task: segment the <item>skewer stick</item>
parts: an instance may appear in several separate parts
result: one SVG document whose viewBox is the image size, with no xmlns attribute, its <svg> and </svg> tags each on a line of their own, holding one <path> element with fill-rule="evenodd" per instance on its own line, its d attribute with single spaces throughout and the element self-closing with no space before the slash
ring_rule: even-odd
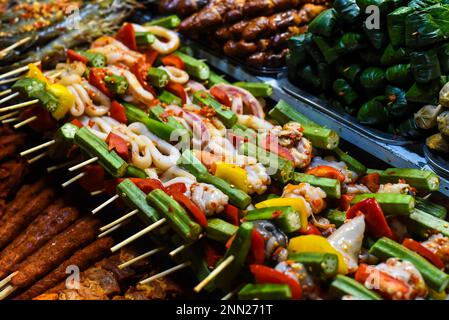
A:
<svg viewBox="0 0 449 320">
<path fill-rule="evenodd" d="M 20 156 L 24 156 L 29 154 L 47 147 L 50 146 L 55 143 L 55 140 L 51 140 L 42 144 L 29 149 L 24 151 L 20 153 Z"/>
<path fill-rule="evenodd" d="M 3 96 L 8 94 L 12 92 L 12 89 L 6 89 L 8 90 L 3 90 L 5 91 L 0 92 L 0 96 Z"/>
<path fill-rule="evenodd" d="M 4 103 L 5 102 L 10 100 L 19 95 L 19 92 L 16 92 L 8 96 L 1 99 L 0 100 L 0 104 Z"/>
<path fill-rule="evenodd" d="M 17 117 L 13 117 L 15 118 L 10 118 L 2 121 L 2 124 L 11 123 L 19 120 L 19 118 Z"/>
<path fill-rule="evenodd" d="M 65 182 L 61 185 L 64 188 L 75 182 L 83 177 L 83 176 L 87 173 L 83 172 L 79 174 Z"/>
<path fill-rule="evenodd" d="M 0 289 L 2 288 L 9 283 L 14 276 L 19 272 L 17 271 L 16 271 L 12 273 L 8 276 L 2 280 L 0 282 Z"/>
<path fill-rule="evenodd" d="M 26 119 L 14 125 L 14 128 L 17 129 L 23 126 L 25 126 L 25 125 L 34 121 L 37 120 L 38 117 L 37 116 L 33 116 L 31 117 Z"/>
<path fill-rule="evenodd" d="M 104 232 L 99 234 L 98 237 L 99 238 L 101 238 L 118 229 L 124 224 L 120 223 L 116 225 L 108 230 L 107 230 Z"/>
<path fill-rule="evenodd" d="M 2 112 L 14 110 L 22 108 L 38 103 L 39 101 L 38 99 L 34 99 L 32 100 L 17 104 L 2 108 L 0 108 L 0 112 Z"/>
<path fill-rule="evenodd" d="M 98 159 L 98 157 L 94 157 L 90 159 L 89 159 L 78 164 L 74 166 L 69 168 L 68 171 L 72 172 L 81 168 L 92 163 L 97 161 Z"/>
<path fill-rule="evenodd" d="M 4 290 L 0 292 L 0 300 L 4 300 L 6 298 L 13 292 L 17 289 L 17 288 L 10 285 L 8 286 L 7 286 Z"/>
<path fill-rule="evenodd" d="M 113 227 L 118 224 L 120 224 L 124 221 L 138 213 L 139 211 L 140 210 L 136 209 L 132 211 L 119 218 L 108 224 L 100 228 L 100 232 L 101 230 L 102 232 L 109 229 L 109 228 Z"/>
<path fill-rule="evenodd" d="M 3 79 L 9 77 L 9 76 L 17 74 L 28 70 L 29 68 L 27 64 L 26 66 L 24 66 L 14 70 L 8 72 L 0 75 L 0 79 Z M 40 61 L 38 61 L 33 64 L 38 65 L 40 64 Z"/>
<path fill-rule="evenodd" d="M 49 173 L 56 170 L 72 165 L 77 161 L 73 160 L 62 164 L 61 164 L 53 166 L 47 168 L 47 173 Z"/>
<path fill-rule="evenodd" d="M 0 120 L 4 120 L 12 117 L 18 115 L 20 111 L 13 111 L 13 112 L 6 114 L 0 117 Z"/>
<path fill-rule="evenodd" d="M 91 197 L 92 196 L 95 196 L 103 193 L 104 192 L 106 191 L 104 190 L 98 190 L 90 192 Z"/>
<path fill-rule="evenodd" d="M 118 196 L 120 195 L 114 195 L 114 196 L 103 203 L 94 209 L 92 211 L 93 214 L 95 214 L 120 197 Z"/>
<path fill-rule="evenodd" d="M 242 287 L 242 285 L 239 286 L 221 298 L 221 300 L 228 300 L 234 296 Z"/>
<path fill-rule="evenodd" d="M 15 82 L 23 77 L 13 77 L 15 78 L 10 78 L 5 80 L 1 80 L 0 83 L 0 85 L 9 84 L 7 83 Z"/>
<path fill-rule="evenodd" d="M 123 269 L 146 258 L 151 256 L 159 252 L 164 250 L 164 248 L 163 247 L 159 247 L 151 250 L 150 251 L 136 257 L 118 266 L 119 269 Z"/>
<path fill-rule="evenodd" d="M 190 246 L 196 242 L 191 242 L 193 243 L 184 244 L 176 248 L 170 252 L 169 253 L 170 256 L 173 257 L 186 248 Z M 197 241 L 203 237 L 205 235 L 201 234 L 196 241 Z"/>
<path fill-rule="evenodd" d="M 139 284 L 144 284 L 149 283 L 157 279 L 165 276 L 175 272 L 179 270 L 187 267 L 191 265 L 191 262 L 188 261 L 180 264 L 176 266 L 166 270 L 162 272 L 152 276 L 139 282 Z"/>
<path fill-rule="evenodd" d="M 22 39 L 7 47 L 0 51 L 0 59 L 5 58 L 3 57 L 7 55 L 8 51 L 9 52 L 20 46 L 25 43 L 31 40 L 32 38 L 29 36 Z"/>
<path fill-rule="evenodd" d="M 198 293 L 199 292 L 206 286 L 221 272 L 232 263 L 235 258 L 233 255 L 232 255 L 227 258 L 221 263 L 204 279 L 194 288 L 194 291 Z"/>
<path fill-rule="evenodd" d="M 28 160 L 27 161 L 28 164 L 31 164 L 39 160 L 47 155 L 47 152 L 44 152 Z"/>
<path fill-rule="evenodd" d="M 146 234 L 157 228 L 166 222 L 166 218 L 163 218 L 158 221 L 154 223 L 140 231 L 111 248 L 111 252 L 113 253 L 132 242 Z"/>
<path fill-rule="evenodd" d="M 50 74 L 46 73 L 45 76 L 46 74 L 47 78 L 54 79 L 52 78 L 56 78 L 61 75 L 62 75 L 63 71 L 61 70 L 59 71 L 57 71 Z"/>
</svg>

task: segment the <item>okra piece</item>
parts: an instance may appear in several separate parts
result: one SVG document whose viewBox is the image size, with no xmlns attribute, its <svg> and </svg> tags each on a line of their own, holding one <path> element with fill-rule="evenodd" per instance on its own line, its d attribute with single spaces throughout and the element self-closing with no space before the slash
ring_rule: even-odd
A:
<svg viewBox="0 0 449 320">
<path fill-rule="evenodd" d="M 271 207 L 252 210 L 247 212 L 247 213 L 244 217 L 244 221 L 267 220 L 272 220 L 280 229 L 286 233 L 291 233 L 297 231 L 301 228 L 300 215 L 292 207 L 288 206 L 278 206 L 276 207 Z"/>
<path fill-rule="evenodd" d="M 329 223 L 335 224 L 335 225 L 337 228 L 344 224 L 344 223 L 346 219 L 346 214 L 345 212 L 333 209 L 329 209 L 325 214 L 325 217 L 331 222 Z"/>
<path fill-rule="evenodd" d="M 296 262 L 302 263 L 307 269 L 311 273 L 316 275 L 323 279 L 327 279 L 332 278 L 337 274 L 338 268 L 338 258 L 336 254 L 328 253 L 306 252 L 302 253 L 290 253 L 287 260 L 292 260 Z"/>
<path fill-rule="evenodd" d="M 128 103 L 123 102 L 122 104 L 125 108 L 125 112 L 129 123 L 136 122 L 140 122 L 146 125 L 147 128 L 153 133 L 162 139 L 166 141 L 172 141 L 172 138 L 177 138 L 175 137 L 181 135 L 178 135 L 179 131 L 175 132 L 177 129 L 168 124 L 159 122 L 159 121 L 150 118 L 146 112 L 139 108 Z"/>
<path fill-rule="evenodd" d="M 148 178 L 148 176 L 145 172 L 145 171 L 133 165 L 128 165 L 126 171 L 126 177 L 144 178 Z"/>
<path fill-rule="evenodd" d="M 386 260 L 389 258 L 397 258 L 408 261 L 414 265 L 423 277 L 426 283 L 430 288 L 439 292 L 445 290 L 449 282 L 449 275 L 439 269 L 423 257 L 420 255 L 406 248 L 400 244 L 388 238 L 383 237 L 377 241 L 370 249 L 369 252 L 382 260 Z"/>
<path fill-rule="evenodd" d="M 415 200 L 415 209 L 418 209 L 434 216 L 441 219 L 445 219 L 447 214 L 447 210 L 444 206 L 434 203 L 430 200 L 418 197 L 416 197 Z"/>
<path fill-rule="evenodd" d="M 325 178 L 315 176 L 302 173 L 295 172 L 292 181 L 297 184 L 302 183 L 308 183 L 313 186 L 321 188 L 326 194 L 330 198 L 339 199 L 341 196 L 341 185 L 339 181 L 335 179 Z"/>
<path fill-rule="evenodd" d="M 70 123 L 66 123 L 60 127 L 56 132 L 54 137 L 55 143 L 49 147 L 48 152 L 49 157 L 55 159 L 62 159 L 67 157 L 68 152 L 73 145 L 73 141 L 76 133 L 79 129 L 78 127 Z"/>
<path fill-rule="evenodd" d="M 251 143 L 248 142 L 241 144 L 239 151 L 240 153 L 245 155 L 254 157 L 263 165 L 267 168 L 269 174 L 276 180 L 282 183 L 286 183 L 292 179 L 294 174 L 294 166 L 293 162 L 284 159 L 275 154 L 263 149 L 258 147 Z"/>
<path fill-rule="evenodd" d="M 380 295 L 368 289 L 363 285 L 351 278 L 343 275 L 337 275 L 334 281 L 331 282 L 330 287 L 330 291 L 335 295 L 340 297 L 345 295 L 349 295 L 362 300 L 383 300 Z"/>
<path fill-rule="evenodd" d="M 211 70 L 210 69 L 210 74 L 208 79 L 206 80 L 206 84 L 207 88 L 210 88 L 217 84 L 222 84 L 220 83 L 226 84 L 230 84 L 226 79 L 225 81 L 224 76 L 219 75 L 214 72 Z"/>
<path fill-rule="evenodd" d="M 275 284 L 268 283 L 264 284 L 246 284 L 238 293 L 238 300 L 252 300 L 256 299 L 261 300 L 291 300 L 291 291 L 288 285 L 284 284 Z"/>
<path fill-rule="evenodd" d="M 367 174 L 378 173 L 380 175 L 383 171 L 384 170 L 373 169 L 367 168 L 366 173 Z"/>
<path fill-rule="evenodd" d="M 358 175 L 362 175 L 366 173 L 367 169 L 364 165 L 354 158 L 347 153 L 341 150 L 341 149 L 337 147 L 332 150 L 332 151 L 336 153 L 338 157 L 341 161 L 345 162 L 349 169 L 356 172 Z"/>
<path fill-rule="evenodd" d="M 88 127 L 83 127 L 77 131 L 74 137 L 74 143 L 78 145 L 81 149 L 91 157 L 98 157 L 98 161 L 105 170 L 108 173 L 112 176 L 118 178 L 124 176 L 128 165 L 114 150 L 110 151 L 107 144 L 93 133 Z"/>
<path fill-rule="evenodd" d="M 147 78 L 152 85 L 158 88 L 162 88 L 166 86 L 168 83 L 170 79 L 168 74 L 165 70 L 158 68 L 150 67 L 148 70 L 147 74 Z"/>
<path fill-rule="evenodd" d="M 240 225 L 237 231 L 231 245 L 227 251 L 223 258 L 217 265 L 229 257 L 234 255 L 234 259 L 230 265 L 226 268 L 216 277 L 214 282 L 216 286 L 225 290 L 229 290 L 233 286 L 234 280 L 239 274 L 244 265 L 248 255 L 251 245 L 252 234 L 253 228 L 253 224 L 249 222 L 245 222 Z"/>
<path fill-rule="evenodd" d="M 178 165 L 179 165 L 195 176 L 197 176 L 202 173 L 208 173 L 208 171 L 206 167 L 198 160 L 192 151 L 193 150 L 186 149 L 181 155 L 181 156 L 178 161 Z"/>
<path fill-rule="evenodd" d="M 403 179 L 409 184 L 413 187 L 423 191 L 438 191 L 439 187 L 439 177 L 433 172 L 428 170 L 416 169 L 389 168 L 388 168 L 380 173 L 380 183 L 397 183 L 399 179 Z"/>
<path fill-rule="evenodd" d="M 217 218 L 208 219 L 208 225 L 205 230 L 206 236 L 208 238 L 224 244 L 228 241 L 230 237 L 236 233 L 238 229 L 238 227 L 231 224 L 221 219 Z"/>
<path fill-rule="evenodd" d="M 181 131 L 182 136 L 187 135 L 191 136 L 190 135 L 189 131 L 180 123 L 172 116 L 161 116 L 165 113 L 165 109 L 161 106 L 154 106 L 149 108 L 149 116 L 154 119 L 167 124 Z"/>
<path fill-rule="evenodd" d="M 177 56 L 184 62 L 185 68 L 187 73 L 200 80 L 206 80 L 209 78 L 210 74 L 210 69 L 208 65 L 202 61 L 194 58 L 180 51 L 177 51 L 173 54 Z"/>
<path fill-rule="evenodd" d="M 166 218 L 171 227 L 175 230 L 175 232 L 183 238 L 185 242 L 192 242 L 198 239 L 201 232 L 201 228 L 200 225 L 192 220 L 182 206 L 162 190 L 160 188 L 152 191 L 148 194 L 146 199 L 148 203 L 158 210 L 163 217 Z"/>
<path fill-rule="evenodd" d="M 414 196 L 402 194 L 376 193 L 372 194 L 361 194 L 357 195 L 352 199 L 351 204 L 354 204 L 368 198 L 375 198 L 381 207 L 385 214 L 396 215 L 409 215 L 413 211 L 415 204 Z"/>
<path fill-rule="evenodd" d="M 165 17 L 153 20 L 144 24 L 146 26 L 159 26 L 170 29 L 174 29 L 178 27 L 181 22 L 181 19 L 176 15 L 171 15 Z"/>
<path fill-rule="evenodd" d="M 218 118 L 222 121 L 226 128 L 230 128 L 237 123 L 238 118 L 236 114 L 227 107 L 223 105 L 212 97 L 210 94 L 204 91 L 196 91 L 193 97 L 193 102 L 202 106 L 206 106 L 210 107 L 214 109 Z"/>
<path fill-rule="evenodd" d="M 95 53 L 88 51 L 78 51 L 78 53 L 88 59 L 88 61 L 87 66 L 91 67 L 102 68 L 106 66 L 107 64 L 107 60 L 106 56 L 100 53 Z"/>
<path fill-rule="evenodd" d="M 135 32 L 135 36 L 137 45 L 139 47 L 146 47 L 154 43 L 156 39 L 156 38 L 152 33 L 148 32 Z"/>
<path fill-rule="evenodd" d="M 271 97 L 273 90 L 272 86 L 270 84 L 259 82 L 235 82 L 233 85 L 237 86 L 250 92 L 254 97 L 259 98 Z"/>
<path fill-rule="evenodd" d="M 106 76 L 104 79 L 105 82 L 110 91 L 115 94 L 120 96 L 125 95 L 128 88 L 128 83 L 125 77 L 114 75 L 110 75 L 112 76 Z"/>
<path fill-rule="evenodd" d="M 306 138 L 310 140 L 315 147 L 326 149 L 333 149 L 337 147 L 339 142 L 339 137 L 336 132 L 321 126 L 306 117 L 300 113 L 298 111 L 283 100 L 281 100 L 270 110 L 269 115 L 280 124 L 283 125 L 288 122 L 292 121 L 300 123 L 304 129 L 303 133 Z"/>
<path fill-rule="evenodd" d="M 165 90 L 161 90 L 163 91 L 159 94 L 158 99 L 163 103 L 168 104 L 166 105 L 174 104 L 180 106 L 182 106 L 182 100 L 178 97 L 170 92 Z"/>
<path fill-rule="evenodd" d="M 449 222 L 445 220 L 440 219 L 430 214 L 415 208 L 410 214 L 409 218 L 420 226 L 426 229 L 436 230 L 440 232 L 445 236 L 449 236 Z"/>
</svg>

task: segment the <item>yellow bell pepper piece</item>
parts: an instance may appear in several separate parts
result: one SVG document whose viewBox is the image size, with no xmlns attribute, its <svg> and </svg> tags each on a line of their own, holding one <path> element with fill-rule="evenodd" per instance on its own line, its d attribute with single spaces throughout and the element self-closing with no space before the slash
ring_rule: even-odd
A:
<svg viewBox="0 0 449 320">
<path fill-rule="evenodd" d="M 314 252 L 321 253 L 329 253 L 336 254 L 338 258 L 338 273 L 343 274 L 347 274 L 348 272 L 347 266 L 344 260 L 342 255 L 330 244 L 326 238 L 321 236 L 315 235 L 303 235 L 305 236 L 300 236 L 290 239 L 288 247 L 288 251 L 294 253 Z"/>
<path fill-rule="evenodd" d="M 445 291 L 439 292 L 438 292 L 434 290 L 429 288 L 429 296 L 435 300 L 446 300 L 446 297 L 447 295 Z"/>
<path fill-rule="evenodd" d="M 33 78 L 35 78 L 45 83 L 47 84 L 45 85 L 49 85 L 51 84 L 42 72 L 35 64 L 31 63 L 32 64 L 28 64 L 28 68 L 29 68 L 28 72 L 26 75 L 26 77 Z"/>
<path fill-rule="evenodd" d="M 245 192 L 248 192 L 248 178 L 246 170 L 236 165 L 222 162 L 218 162 L 216 165 L 215 173 L 214 175 L 224 180 L 233 185 L 237 188 Z"/>
<path fill-rule="evenodd" d="M 278 206 L 290 206 L 294 208 L 298 212 L 300 216 L 301 227 L 300 229 L 304 231 L 307 229 L 308 221 L 308 215 L 304 198 L 275 198 L 269 199 L 255 204 L 256 209 Z"/>
<path fill-rule="evenodd" d="M 75 98 L 73 94 L 64 86 L 60 84 L 52 84 L 47 87 L 48 91 L 57 97 L 59 102 L 58 108 L 51 113 L 53 117 L 57 120 L 59 120 L 65 116 L 69 111 L 75 103 Z"/>
</svg>

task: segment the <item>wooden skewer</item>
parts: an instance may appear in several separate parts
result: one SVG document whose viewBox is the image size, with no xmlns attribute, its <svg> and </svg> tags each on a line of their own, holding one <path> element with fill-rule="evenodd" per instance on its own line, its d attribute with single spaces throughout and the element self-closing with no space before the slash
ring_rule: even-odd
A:
<svg viewBox="0 0 449 320">
<path fill-rule="evenodd" d="M 90 192 L 91 197 L 92 196 L 95 196 L 101 194 L 105 192 L 105 190 L 98 190 Z"/>
<path fill-rule="evenodd" d="M 2 280 L 0 282 L 0 289 L 2 288 L 9 283 L 14 276 L 19 272 L 17 271 L 16 271 L 12 273 L 8 276 Z"/>
<path fill-rule="evenodd" d="M 234 296 L 242 287 L 242 285 L 239 286 L 221 298 L 221 300 L 228 300 Z"/>
<path fill-rule="evenodd" d="M 10 118 L 2 121 L 3 124 L 10 123 L 20 120 L 19 119 L 18 117 L 13 117 L 15 118 Z"/>
<path fill-rule="evenodd" d="M 3 79 L 9 77 L 9 76 L 17 74 L 28 70 L 29 69 L 28 65 L 27 65 L 14 70 L 8 72 L 0 75 L 0 79 Z M 40 61 L 38 61 L 33 64 L 38 65 L 40 64 Z"/>
<path fill-rule="evenodd" d="M 37 120 L 38 117 L 37 116 L 33 116 L 31 117 L 26 119 L 14 125 L 14 128 L 17 129 L 23 126 L 36 120 Z"/>
<path fill-rule="evenodd" d="M 0 108 L 0 112 L 2 112 L 14 110 L 22 108 L 38 103 L 40 101 L 37 99 L 32 99 L 34 100 L 24 102 L 22 103 L 17 104 L 2 108 Z"/>
<path fill-rule="evenodd" d="M 16 78 L 11 78 L 3 80 L 0 81 L 0 85 L 9 84 L 7 83 L 15 82 L 23 77 L 14 77 Z"/>
<path fill-rule="evenodd" d="M 196 242 L 191 242 L 193 243 L 184 244 L 176 248 L 170 252 L 169 253 L 170 256 L 173 257 L 186 248 L 190 246 Z M 203 237 L 204 235 L 205 234 L 201 234 L 196 241 L 197 241 Z"/>
<path fill-rule="evenodd" d="M 110 223 L 100 228 L 100 231 L 104 231 L 128 219 L 138 213 L 140 211 L 137 209 L 134 210 L 117 219 Z"/>
<path fill-rule="evenodd" d="M 31 164 L 39 160 L 47 155 L 47 152 L 44 152 L 28 160 L 27 161 L 28 164 Z"/>
<path fill-rule="evenodd" d="M 146 258 L 151 256 L 159 252 L 164 250 L 164 248 L 163 247 L 159 247 L 151 250 L 150 251 L 136 257 L 118 266 L 119 269 L 123 269 Z"/>
<path fill-rule="evenodd" d="M 63 71 L 61 70 L 59 71 L 53 72 L 53 73 L 49 75 L 45 74 L 48 78 L 52 79 L 57 77 L 61 75 L 62 75 Z"/>
<path fill-rule="evenodd" d="M 69 162 L 53 166 L 47 168 L 47 172 L 49 173 L 56 170 L 67 167 L 68 166 L 72 165 L 76 162 L 74 159 L 73 161 L 69 161 Z"/>
<path fill-rule="evenodd" d="M 20 46 L 25 43 L 31 40 L 32 38 L 29 36 L 28 36 L 5 48 L 0 51 L 0 59 L 1 59 L 9 52 Z"/>
<path fill-rule="evenodd" d="M 26 150 L 20 153 L 20 156 L 24 156 L 34 152 L 50 146 L 56 142 L 55 140 L 51 140 L 49 141 L 34 147 Z"/>
<path fill-rule="evenodd" d="M 0 117 L 0 120 L 4 120 L 12 117 L 18 115 L 20 111 L 15 111 L 4 115 Z"/>
<path fill-rule="evenodd" d="M 4 289 L 4 290 L 0 292 L 0 300 L 4 300 L 7 297 L 13 292 L 17 289 L 17 288 L 10 285 L 8 286 Z"/>
<path fill-rule="evenodd" d="M 139 238 L 157 228 L 166 222 L 166 218 L 163 218 L 158 221 L 154 223 L 140 231 L 111 248 L 111 252 L 113 253 L 120 249 Z"/>
<path fill-rule="evenodd" d="M 97 161 L 98 159 L 98 157 L 94 157 L 90 159 L 89 159 L 78 164 L 74 166 L 69 168 L 68 171 L 72 172 L 81 168 L 92 163 Z"/>
<path fill-rule="evenodd" d="M 159 273 L 150 277 L 139 282 L 139 284 L 143 284 L 150 283 L 150 282 L 175 272 L 179 270 L 187 267 L 191 265 L 191 262 L 188 261 L 180 264 L 176 266 Z"/>
<path fill-rule="evenodd" d="M 92 211 L 93 214 L 95 214 L 120 197 L 118 196 L 120 195 L 114 195 L 114 196 L 103 203 L 94 209 Z"/>
<path fill-rule="evenodd" d="M 10 100 L 19 95 L 19 92 L 16 92 L 8 96 L 1 99 L 0 100 L 0 104 L 4 103 L 5 102 Z"/>
<path fill-rule="evenodd" d="M 235 258 L 233 255 L 232 255 L 227 258 L 221 263 L 204 279 L 194 288 L 194 291 L 198 293 L 199 292 L 206 286 L 221 272 L 232 263 Z"/>
<path fill-rule="evenodd" d="M 12 92 L 12 89 L 6 89 L 8 90 L 3 90 L 5 91 L 0 92 L 0 96 L 3 96 L 8 94 Z"/>
<path fill-rule="evenodd" d="M 101 238 L 109 234 L 118 229 L 123 225 L 124 225 L 124 223 L 120 223 L 116 225 L 108 230 L 107 230 L 104 232 L 99 234 L 98 237 L 99 238 Z"/>
<path fill-rule="evenodd" d="M 64 188 L 75 182 L 83 177 L 87 173 L 83 172 L 79 174 L 65 182 L 61 185 Z"/>
</svg>

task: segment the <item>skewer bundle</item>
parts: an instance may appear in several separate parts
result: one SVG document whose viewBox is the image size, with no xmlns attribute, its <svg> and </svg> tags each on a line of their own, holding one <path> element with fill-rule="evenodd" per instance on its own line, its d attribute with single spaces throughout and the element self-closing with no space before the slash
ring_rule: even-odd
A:
<svg viewBox="0 0 449 320">
<path fill-rule="evenodd" d="M 316 297 L 319 283 L 331 279 L 334 287 L 355 297 L 368 296 L 376 300 L 379 296 L 351 278 L 342 275 L 356 270 L 359 265 L 353 254 L 360 252 L 365 229 L 364 213 L 367 217 L 366 232 L 379 241 L 394 237 L 383 214 L 411 214 L 415 206 L 414 196 L 406 193 L 419 189 L 426 192 L 438 191 L 438 176 L 426 171 L 367 172 L 362 164 L 338 148 L 338 134 L 314 123 L 282 101 L 272 108 L 267 121 L 264 98 L 270 97 L 271 88 L 266 84 L 244 83 L 232 85 L 211 71 L 206 64 L 179 50 L 180 40 L 175 32 L 157 25 L 144 26 L 124 24 L 115 37 L 102 36 L 86 51 L 68 51 L 68 61 L 44 75 L 34 63 L 22 69 L 27 75 L 15 83 L 5 95 L 19 94 L 32 99 L 0 108 L 1 113 L 36 107 L 63 123 L 50 139 L 42 144 L 21 152 L 21 156 L 35 156 L 27 161 L 34 162 L 48 156 L 65 162 L 48 168 L 48 171 L 67 169 L 76 174 L 62 184 L 65 189 L 77 181 L 92 194 L 108 193 L 110 197 L 91 211 L 96 216 L 105 208 L 119 201 L 127 207 L 122 217 L 99 228 L 101 239 L 124 225 L 130 218 L 139 217 L 146 227 L 110 248 L 113 253 L 146 234 L 156 245 L 151 250 L 119 265 L 124 268 L 162 251 L 167 252 L 177 265 L 141 281 L 145 284 L 185 268 L 190 268 L 200 281 L 194 291 L 219 289 L 226 293 L 240 285 L 239 280 L 249 269 L 258 283 L 245 285 L 239 292 L 240 297 L 289 298 Z M 427 285 L 444 290 L 449 280 L 449 275 L 435 271 L 433 275 L 424 274 Z M 1 282 L 3 298 L 12 293 L 19 274 L 12 273 Z M 344 218 L 335 219 L 333 210 L 318 220 L 315 216 L 323 213 L 326 205 L 340 208 Z M 16 124 L 16 128 L 29 124 L 38 126 L 43 116 L 32 115 Z M 334 158 L 312 157 L 312 144 L 321 154 L 332 153 Z M 341 289 L 346 280 L 358 290 Z M 78 164 L 70 160 L 78 152 L 82 159 Z M 261 199 L 254 207 L 250 194 Z M 282 192 L 276 191 L 270 184 L 284 187 Z M 342 248 L 342 238 L 352 243 Z M 337 229 L 331 218 L 343 224 Z M 347 209 L 350 201 L 358 210 Z M 336 205 L 343 196 L 348 201 Z M 265 195 L 270 187 L 274 192 L 269 196 Z M 412 291 L 417 297 L 424 293 Z M 407 182 L 395 183 L 406 177 Z"/>
</svg>

